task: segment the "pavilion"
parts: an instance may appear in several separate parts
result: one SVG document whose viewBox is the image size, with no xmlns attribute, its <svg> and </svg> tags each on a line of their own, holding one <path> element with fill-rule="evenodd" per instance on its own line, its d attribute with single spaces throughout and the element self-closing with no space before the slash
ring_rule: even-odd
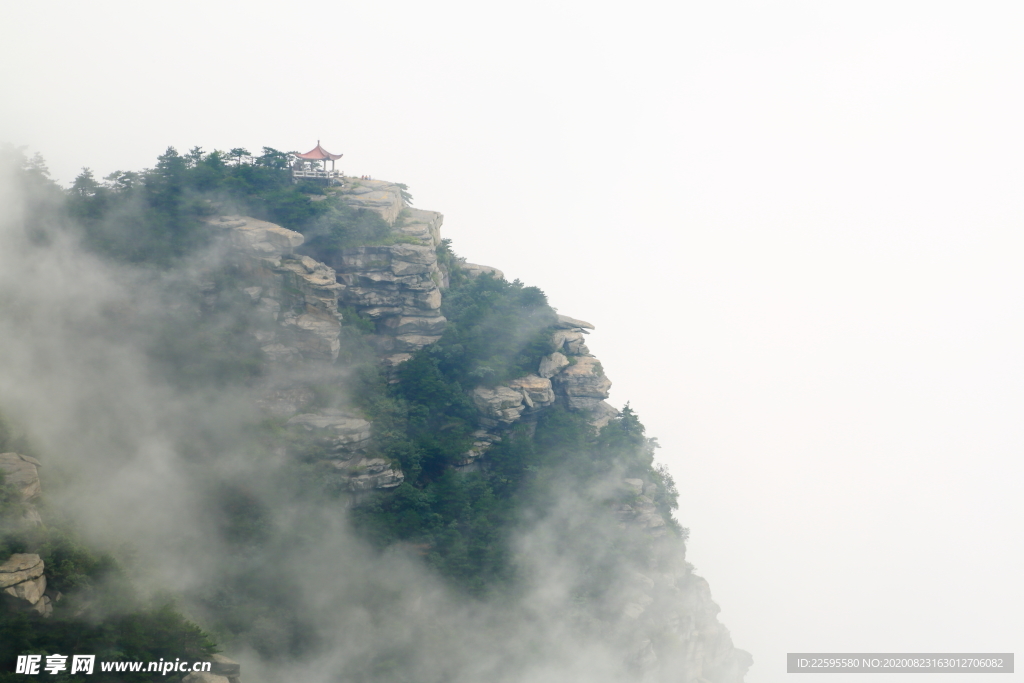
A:
<svg viewBox="0 0 1024 683">
<path fill-rule="evenodd" d="M 333 154 L 324 149 L 318 140 L 316 147 L 305 153 L 292 153 L 297 160 L 293 167 L 293 177 L 297 183 L 299 179 L 326 179 L 332 185 L 336 179 L 341 177 L 341 173 L 335 170 L 335 161 L 341 158 L 344 154 Z M 331 160 L 331 168 L 328 172 L 326 162 Z"/>
</svg>

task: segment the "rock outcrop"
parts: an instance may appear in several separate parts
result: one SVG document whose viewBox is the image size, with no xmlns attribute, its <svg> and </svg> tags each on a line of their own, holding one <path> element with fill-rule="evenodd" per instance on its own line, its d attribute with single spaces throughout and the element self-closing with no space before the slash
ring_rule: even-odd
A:
<svg viewBox="0 0 1024 683">
<path fill-rule="evenodd" d="M 394 228 L 389 243 L 342 249 L 325 264 L 293 251 L 302 244 L 302 235 L 254 219 L 234 216 L 217 219 L 245 264 L 242 269 L 252 283 L 244 290 L 267 322 L 259 340 L 267 356 L 280 365 L 304 359 L 331 363 L 338 357 L 341 310 L 351 311 L 374 324 L 373 344 L 385 366 L 394 368 L 440 338 L 448 324 L 440 308 L 451 275 L 438 260 L 442 214 L 406 207 L 399 184 L 350 179 L 342 194 L 349 206 L 377 211 Z M 649 560 L 647 568 L 622 580 L 616 612 L 622 637 L 629 641 L 630 661 L 641 679 L 675 677 L 688 683 L 739 683 L 750 664 L 749 654 L 734 648 L 727 630 L 720 623 L 706 581 L 694 575 L 671 531 L 672 522 L 664 513 L 664 493 L 656 481 L 632 478 L 623 480 L 620 498 L 610 512 L 621 528 L 632 528 L 660 549 Z M 559 314 L 550 328 L 552 349 L 531 373 L 496 386 L 477 386 L 469 391 L 482 428 L 473 433 L 472 446 L 454 466 L 463 472 L 487 468 L 487 451 L 516 424 L 532 425 L 544 410 L 557 403 L 582 414 L 599 429 L 620 414 L 607 400 L 611 385 L 599 360 L 588 349 L 585 336 L 595 329 L 591 323 Z M 356 498 L 363 492 L 398 487 L 405 479 L 399 466 L 373 454 L 373 425 L 360 414 L 339 409 L 310 409 L 314 398 L 300 387 L 284 386 L 265 391 L 261 404 L 268 413 L 284 418 L 293 434 L 316 447 L 305 451 L 323 474 Z M 505 277 L 497 268 L 464 262 L 458 266 L 468 277 Z M 185 677 L 188 683 L 223 683 L 232 673 L 225 669 Z"/>
<path fill-rule="evenodd" d="M 447 281 L 447 275 L 438 264 L 436 248 L 440 241 L 441 215 L 434 212 L 417 211 L 411 220 L 395 230 L 418 243 L 401 243 L 392 245 L 360 247 L 343 250 L 331 265 L 337 270 L 339 283 L 343 285 L 340 295 L 340 304 L 353 308 L 360 315 L 375 322 L 377 333 L 375 340 L 377 348 L 390 364 L 395 365 L 408 359 L 412 353 L 438 340 L 443 332 L 447 321 L 440 312 L 442 289 Z"/>
<path fill-rule="evenodd" d="M 583 342 L 584 334 L 595 327 L 589 323 L 559 314 L 552 333 L 552 343 L 557 350 L 541 359 L 536 373 L 511 380 L 506 385 L 477 387 L 471 393 L 471 397 L 481 416 L 480 421 L 492 438 L 477 438 L 473 446 L 464 456 L 462 466 L 476 462 L 499 437 L 501 431 L 524 417 L 559 401 L 571 410 L 586 412 L 594 426 L 600 428 L 618 415 L 618 411 L 604 400 L 609 397 L 611 382 L 604 374 L 600 363 L 589 351 Z"/>
<path fill-rule="evenodd" d="M 407 227 L 411 234 L 431 241 L 431 246 L 407 244 L 351 250 L 340 260 L 351 277 L 339 276 L 331 266 L 293 251 L 305 241 L 302 234 L 246 216 L 222 216 L 209 222 L 224 231 L 232 249 L 229 260 L 245 280 L 244 291 L 255 307 L 261 323 L 255 335 L 271 365 L 288 365 L 304 360 L 332 363 L 339 355 L 342 316 L 339 310 L 339 297 L 346 292 L 342 305 L 355 301 L 370 301 L 382 309 L 382 304 L 397 302 L 393 315 L 379 314 L 385 330 L 393 330 L 392 348 L 416 350 L 438 338 L 424 335 L 442 330 L 445 320 L 436 313 L 440 303 L 438 268 L 432 240 L 439 240 L 440 214 L 419 211 Z M 337 409 L 300 412 L 314 400 L 312 393 L 305 385 L 286 382 L 265 386 L 256 401 L 268 414 L 287 419 L 287 426 L 306 436 L 323 455 L 322 465 L 339 479 L 339 486 L 354 492 L 396 487 L 405 479 L 400 469 L 384 459 L 363 457 L 371 438 L 371 424 L 357 414 Z M 360 282 L 388 282 L 383 287 L 359 287 Z M 393 285 L 391 299 L 382 293 Z"/>
<path fill-rule="evenodd" d="M 496 279 L 504 278 L 504 272 L 498 269 L 490 266 L 464 262 L 459 265 L 465 273 L 470 277 L 477 277 L 484 274 L 488 274 L 492 276 Z"/>
<path fill-rule="evenodd" d="M 0 470 L 4 475 L 5 483 L 9 486 L 13 486 L 19 493 L 23 502 L 29 502 L 38 498 L 41 492 L 41 487 L 38 473 L 39 461 L 32 457 L 11 452 L 6 453 L 0 453 Z"/>
<path fill-rule="evenodd" d="M 346 203 L 351 207 L 370 209 L 380 213 L 388 223 L 394 224 L 405 207 L 405 203 L 402 196 L 402 189 L 398 184 L 379 180 L 370 180 L 346 177 L 344 181 L 344 187 L 341 191 L 344 195 Z"/>
<path fill-rule="evenodd" d="M 44 562 L 38 554 L 17 553 L 12 555 L 0 565 L 0 589 L 7 599 L 12 599 L 17 604 L 36 611 L 47 617 L 52 611 L 51 599 L 45 593 L 47 585 Z"/>
<path fill-rule="evenodd" d="M 564 396 L 570 408 L 576 410 L 594 411 L 608 396 L 611 385 L 611 381 L 604 375 L 602 366 L 595 356 L 589 355 L 582 355 L 575 357 L 576 362 L 565 367 L 557 374 L 552 377 L 552 382 L 558 389 L 560 395 Z"/>
<path fill-rule="evenodd" d="M 522 395 L 524 404 L 531 409 L 545 407 L 554 403 L 556 398 L 550 379 L 541 377 L 537 375 L 527 375 L 509 382 L 509 387 L 515 391 L 519 391 Z"/>
<path fill-rule="evenodd" d="M 288 425 L 299 427 L 327 448 L 328 452 L 342 456 L 349 456 L 365 450 L 371 437 L 370 422 L 352 413 L 336 409 L 325 409 L 317 413 L 299 414 L 288 420 Z"/>
<path fill-rule="evenodd" d="M 347 490 L 355 493 L 377 489 L 389 489 L 399 486 L 404 480 L 404 475 L 399 466 L 382 458 L 373 458 L 358 457 L 347 460 L 338 460 L 322 461 L 322 464 L 330 467 L 335 475 L 339 477 L 341 486 Z"/>
<path fill-rule="evenodd" d="M 305 359 L 332 361 L 337 358 L 340 347 L 341 316 L 338 311 L 338 293 L 342 288 L 330 267 L 307 256 L 296 255 L 293 250 L 305 241 L 301 234 L 267 222 L 244 216 L 222 216 L 209 221 L 212 226 L 226 230 L 228 240 L 233 247 L 233 263 L 251 284 L 243 290 L 253 301 L 266 323 L 256 335 L 263 351 L 272 362 L 281 363 Z"/>
<path fill-rule="evenodd" d="M 400 485 L 404 480 L 404 475 L 398 466 L 382 458 L 368 458 L 363 455 L 371 440 L 371 423 L 353 413 L 336 409 L 325 409 L 315 413 L 306 413 L 297 415 L 288 420 L 288 425 L 303 432 L 322 448 L 328 457 L 318 462 L 338 479 L 339 487 L 354 492 L 359 492 L 375 489 L 388 489 Z"/>
</svg>

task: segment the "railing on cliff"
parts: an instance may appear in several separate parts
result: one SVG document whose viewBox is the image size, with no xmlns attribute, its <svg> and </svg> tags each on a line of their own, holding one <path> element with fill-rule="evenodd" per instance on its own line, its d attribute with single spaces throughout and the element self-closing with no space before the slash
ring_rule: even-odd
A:
<svg viewBox="0 0 1024 683">
<path fill-rule="evenodd" d="M 341 171 L 310 170 L 300 169 L 293 169 L 292 173 L 293 178 L 304 179 L 327 179 L 331 180 L 340 179 L 344 176 Z"/>
</svg>

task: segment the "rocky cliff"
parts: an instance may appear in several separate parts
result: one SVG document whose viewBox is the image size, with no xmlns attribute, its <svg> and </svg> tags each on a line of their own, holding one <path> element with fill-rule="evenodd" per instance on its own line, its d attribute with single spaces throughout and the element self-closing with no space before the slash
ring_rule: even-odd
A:
<svg viewBox="0 0 1024 683">
<path fill-rule="evenodd" d="M 266 324 L 256 335 L 271 363 L 287 365 L 309 360 L 331 362 L 337 358 L 344 310 L 373 322 L 372 344 L 383 366 L 394 369 L 410 359 L 415 352 L 439 340 L 448 322 L 440 310 L 454 267 L 469 277 L 504 277 L 498 268 L 462 262 L 446 266 L 438 260 L 442 220 L 440 213 L 406 207 L 399 185 L 382 181 L 360 181 L 355 188 L 342 191 L 350 205 L 372 209 L 393 225 L 394 243 L 343 249 L 327 264 L 301 254 L 302 234 L 245 216 L 220 216 L 211 223 L 225 231 L 235 251 L 236 262 L 249 280 L 245 289 Z M 718 609 L 706 581 L 694 574 L 662 513 L 655 506 L 659 485 L 655 480 L 623 479 L 619 487 L 630 501 L 612 505 L 620 526 L 655 540 L 655 550 L 621 582 L 615 606 L 621 638 L 635 669 L 650 680 L 671 678 L 689 683 L 738 683 L 752 662 L 748 654 L 734 647 L 728 632 L 717 620 Z M 488 451 L 518 424 L 535 424 L 540 414 L 557 404 L 585 416 L 598 429 L 620 414 L 607 401 L 611 384 L 600 361 L 589 352 L 585 338 L 596 329 L 588 322 L 559 314 L 549 332 L 552 349 L 532 372 L 497 385 L 480 385 L 469 390 L 481 427 L 474 435 L 473 445 L 454 466 L 463 472 L 486 470 Z M 262 397 L 263 408 L 286 419 L 287 425 L 323 446 L 324 463 L 342 478 L 350 491 L 385 490 L 399 486 L 405 478 L 398 464 L 364 455 L 373 438 L 374 424 L 356 411 L 340 409 L 309 410 L 300 389 L 277 386 Z"/>
<path fill-rule="evenodd" d="M 230 432 L 235 439 L 248 428 L 259 435 L 249 444 L 262 458 L 236 454 L 230 463 L 191 445 L 189 464 L 181 465 L 197 489 L 208 485 L 205 515 L 215 518 L 209 538 L 221 538 L 230 558 L 195 558 L 217 568 L 190 596 L 191 604 L 234 633 L 267 662 L 281 662 L 337 635 L 315 634 L 323 626 L 361 622 L 369 671 L 388 666 L 417 670 L 408 652 L 396 655 L 378 641 L 397 633 L 373 625 L 388 619 L 373 609 L 413 616 L 425 594 L 407 593 L 416 604 L 380 607 L 403 593 L 382 599 L 378 585 L 349 575 L 335 594 L 328 590 L 335 568 L 314 566 L 321 540 L 352 537 L 327 533 L 346 514 L 383 539 L 376 549 L 398 558 L 408 551 L 419 561 L 475 586 L 474 599 L 486 594 L 487 583 L 471 573 L 484 567 L 508 588 L 518 572 L 558 584 L 544 619 L 569 642 L 600 645 L 629 680 L 740 683 L 751 662 L 748 654 L 734 647 L 708 587 L 685 560 L 684 534 L 669 512 L 675 493 L 670 479 L 652 468 L 653 447 L 632 412 L 608 404 L 611 382 L 585 342 L 596 326 L 551 310 L 542 293 L 508 283 L 499 269 L 454 258 L 441 236 L 442 214 L 409 207 L 401 184 L 350 178 L 318 199 L 378 214 L 390 228 L 385 234 L 318 253 L 303 233 L 248 215 L 224 214 L 205 218 L 213 253 L 187 274 L 197 296 L 175 300 L 186 324 L 241 330 L 231 342 L 252 351 L 245 361 L 258 367 L 232 396 L 260 421 Z M 448 341 L 471 325 L 453 302 L 473 291 L 487 304 L 520 294 L 501 330 L 516 332 L 503 361 L 478 352 L 491 366 L 440 370 L 467 340 Z M 45 553 L 6 551 L 0 559 L 1 598 L 43 624 L 61 596 L 48 589 Z M 12 452 L 0 454 L 0 471 L 16 499 L 20 525 L 40 525 L 38 459 Z M 472 646 L 451 643 L 423 646 L 431 637 L 400 631 L 408 649 L 477 657 Z M 238 664 L 216 657 L 213 672 L 186 677 L 188 683 L 238 683 Z M 516 566 L 514 543 L 526 543 L 528 520 L 549 545 Z M 516 516 L 529 474 L 547 468 L 531 494 L 547 511 Z M 351 395 L 358 384 L 374 397 L 360 402 Z M 347 665 L 356 668 L 365 653 L 353 651 Z M 265 509 L 272 503 L 289 509 L 276 517 Z M 380 557 L 363 565 L 390 572 Z M 336 614 L 325 615 L 321 600 L 333 601 Z M 280 552 L 287 556 L 288 571 L 275 567 Z M 539 465 L 544 447 L 559 455 Z M 529 441 L 547 433 L 548 447 Z M 451 408 L 432 415 L 433 402 Z M 449 623 L 449 633 L 473 634 Z M 47 555 L 54 584 L 60 576 Z M 355 377 L 370 365 L 369 379 Z M 280 614 L 253 616 L 263 608 Z"/>
</svg>

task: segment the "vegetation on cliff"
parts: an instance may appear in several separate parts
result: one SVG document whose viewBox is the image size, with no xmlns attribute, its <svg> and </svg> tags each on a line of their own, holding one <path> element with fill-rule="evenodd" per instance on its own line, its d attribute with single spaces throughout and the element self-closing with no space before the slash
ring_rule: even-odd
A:
<svg viewBox="0 0 1024 683">
<path fill-rule="evenodd" d="M 348 245 L 374 243 L 384 238 L 391 229 L 376 212 L 350 208 L 336 196 L 323 197 L 322 189 L 312 184 L 293 184 L 286 154 L 269 147 L 246 163 L 241 163 L 242 154 L 234 156 L 218 151 L 206 153 L 196 146 L 183 155 L 171 146 L 157 160 L 155 167 L 141 172 L 116 171 L 97 181 L 90 169 L 84 169 L 67 191 L 67 212 L 84 231 L 87 246 L 106 256 L 123 261 L 165 266 L 207 243 L 210 234 L 202 228 L 201 218 L 225 210 L 264 219 L 308 235 L 307 249 L 323 257 Z M 46 169 L 39 160 L 37 173 Z"/>
<path fill-rule="evenodd" d="M 614 512 L 646 495 L 672 538 L 686 537 L 671 517 L 677 495 L 672 481 L 653 461 L 656 444 L 629 406 L 597 427 L 590 414 L 556 403 L 506 430 L 488 448 L 485 467 L 465 468 L 465 458 L 485 424 L 470 394 L 476 387 L 495 387 L 531 373 L 556 350 L 551 339 L 559 318 L 540 289 L 486 274 L 469 277 L 445 240 L 438 248 L 438 261 L 449 282 L 439 309 L 448 322 L 439 338 L 390 371 L 380 366 L 372 347 L 376 324 L 350 308 L 341 311 L 344 322 L 339 361 L 308 370 L 312 406 L 356 409 L 374 425 L 366 457 L 398 464 L 405 480 L 395 488 L 352 495 L 323 463 L 323 445 L 289 430 L 283 418 L 255 419 L 233 435 L 235 448 L 256 461 L 274 462 L 280 452 L 295 456 L 269 473 L 209 484 L 209 513 L 235 560 L 216 585 L 190 595 L 205 628 L 221 641 L 244 640 L 267 658 L 300 656 L 318 648 L 317 634 L 290 604 L 290 582 L 272 562 L 315 545 L 333 519 L 342 518 L 378 553 L 411 548 L 454 590 L 478 600 L 514 597 L 535 569 L 516 560 L 516 542 L 571 493 L 585 514 L 572 530 L 561 530 L 581 562 L 573 590 L 582 604 L 602 602 L 625 570 L 621 557 L 647 557 L 656 551 L 652 538 L 629 531 Z M 35 197 L 45 192 L 48 215 L 35 215 L 40 240 L 63 230 L 75 232 L 89 251 L 123 268 L 160 273 L 166 306 L 157 316 L 113 311 L 105 322 L 137 335 L 151 376 L 191 397 L 226 388 L 254 389 L 274 374 L 258 338 L 257 317 L 243 276 L 228 268 L 201 282 L 169 275 L 217 238 L 204 217 L 228 213 L 254 215 L 305 234 L 304 253 L 329 262 L 349 247 L 401 241 L 378 213 L 349 207 L 341 194 L 292 183 L 285 155 L 268 147 L 246 164 L 240 156 L 194 149 L 182 156 L 170 147 L 151 170 L 111 173 L 101 183 L 86 168 L 65 192 L 48 181 L 43 161 L 21 159 L 19 176 Z M 207 654 L 213 639 L 167 602 L 134 594 L 124 555 L 88 548 L 68 521 L 43 506 L 43 527 L 27 530 L 15 523 L 18 501 L 0 482 L 0 511 L 10 523 L 0 539 L 0 559 L 13 552 L 37 552 L 43 557 L 54 588 L 66 594 L 49 620 L 5 605 L 0 612 L 0 670 L 16 652 L 89 651 L 142 660 Z M 176 444 L 197 472 L 226 445 L 198 427 Z M 30 445 L 0 432 L 0 449 L 26 451 Z M 268 506 L 269 492 L 290 505 L 288 521 Z M 622 480 L 639 482 L 639 489 L 622 488 Z"/>
</svg>

